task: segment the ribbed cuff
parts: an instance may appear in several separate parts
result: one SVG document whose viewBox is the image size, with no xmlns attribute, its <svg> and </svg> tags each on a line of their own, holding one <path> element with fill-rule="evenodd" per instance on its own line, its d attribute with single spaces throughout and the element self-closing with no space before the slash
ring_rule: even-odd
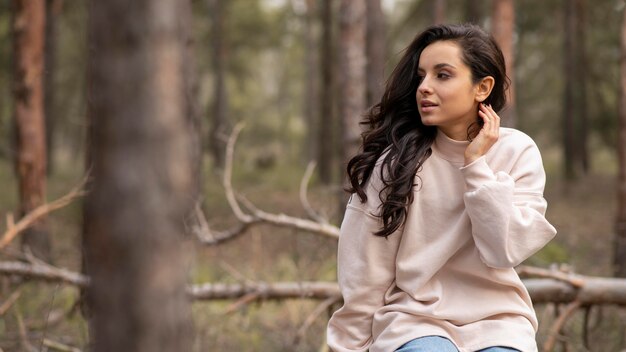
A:
<svg viewBox="0 0 626 352">
<path fill-rule="evenodd" d="M 475 160 L 471 163 L 459 169 L 464 177 L 467 191 L 473 191 L 481 187 L 484 183 L 496 180 L 496 177 L 493 172 L 487 164 L 485 156 L 481 156 L 481 157 Z"/>
</svg>

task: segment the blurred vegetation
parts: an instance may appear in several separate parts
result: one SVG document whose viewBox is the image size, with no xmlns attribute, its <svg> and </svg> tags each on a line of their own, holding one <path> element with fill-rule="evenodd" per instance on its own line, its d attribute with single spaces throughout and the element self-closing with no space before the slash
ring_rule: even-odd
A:
<svg viewBox="0 0 626 352">
<path fill-rule="evenodd" d="M 516 63 L 518 127 L 534 138 L 542 151 L 548 178 L 546 193 L 549 220 L 560 230 L 555 240 L 529 260 L 529 264 L 547 266 L 553 263 L 568 263 L 578 272 L 590 275 L 610 275 L 611 246 L 615 208 L 616 146 L 620 22 L 623 0 L 598 0 L 588 4 L 587 49 L 589 56 L 589 89 L 591 172 L 570 183 L 562 181 L 560 140 L 563 93 L 563 44 L 562 1 L 525 0 L 516 2 Z M 224 0 L 226 29 L 224 36 L 228 50 L 227 81 L 230 122 L 246 121 L 236 149 L 233 186 L 261 209 L 304 217 L 297 191 L 307 161 L 304 141 L 309 128 L 303 118 L 305 68 L 303 1 Z M 238 282 L 243 278 L 264 281 L 299 280 L 335 280 L 336 242 L 291 230 L 263 226 L 254 228 L 239 239 L 215 248 L 200 247 L 189 239 L 190 282 Z M 317 303 L 305 299 L 251 304 L 225 314 L 233 302 L 199 302 L 194 305 L 196 351 L 318 351 L 324 343 L 326 316 L 319 317 L 298 345 L 293 344 L 298 330 Z M 54 73 L 56 123 L 53 173 L 49 176 L 48 199 L 55 199 L 80 181 L 84 168 L 87 52 L 86 3 L 81 1 L 65 1 L 58 22 L 58 56 Z M 52 339 L 87 349 L 87 325 L 77 310 L 59 323 L 45 327 L 45 319 L 54 312 L 71 310 L 80 293 L 75 289 L 54 284 L 26 283 L 1 278 L 0 303 L 18 286 L 22 294 L 15 306 L 0 319 L 0 347 L 8 351 L 19 343 L 15 328 L 17 314 L 23 316 L 27 327 Z M 0 216 L 16 210 L 17 192 L 11 157 L 11 37 L 9 1 L 0 1 Z M 430 23 L 431 13 L 428 1 L 396 0 L 393 7 L 385 6 L 387 21 L 388 73 L 414 35 Z M 194 0 L 194 34 L 200 87 L 199 101 L 204 117 L 203 136 L 208 136 L 213 87 L 211 52 L 211 16 L 207 0 Z M 53 241 L 54 264 L 80 271 L 81 202 L 52 214 L 49 220 Z M 220 177 L 207 153 L 204 162 L 204 208 L 213 227 L 221 229 L 236 224 L 220 186 Z M 590 338 L 603 352 L 624 348 L 625 312 L 607 307 L 594 309 L 597 322 Z M 315 208 L 330 216 L 342 211 L 336 203 L 337 187 L 321 186 L 313 176 L 309 196 Z M 551 306 L 536 307 L 541 321 L 540 342 L 555 316 Z M 447 17 L 450 22 L 464 22 L 464 2 L 448 2 Z M 566 328 L 575 346 L 581 346 L 582 314 Z M 489 29 L 489 1 L 484 1 L 480 10 L 484 17 L 480 24 Z"/>
</svg>

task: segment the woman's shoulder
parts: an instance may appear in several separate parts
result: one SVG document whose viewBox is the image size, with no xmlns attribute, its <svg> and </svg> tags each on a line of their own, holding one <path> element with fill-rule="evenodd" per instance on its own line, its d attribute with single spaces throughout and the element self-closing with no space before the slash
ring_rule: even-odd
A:
<svg viewBox="0 0 626 352">
<path fill-rule="evenodd" d="M 500 135 L 498 141 L 501 147 L 521 151 L 529 148 L 534 149 L 538 148 L 535 142 L 530 136 L 523 132 L 514 128 L 504 127 L 500 127 Z"/>
</svg>

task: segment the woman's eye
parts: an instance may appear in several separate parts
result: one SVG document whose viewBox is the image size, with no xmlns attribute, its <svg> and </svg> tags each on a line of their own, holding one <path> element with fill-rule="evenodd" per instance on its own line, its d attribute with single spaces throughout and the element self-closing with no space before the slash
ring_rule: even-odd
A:
<svg viewBox="0 0 626 352">
<path fill-rule="evenodd" d="M 445 79 L 450 78 L 450 75 L 444 72 L 439 72 L 441 73 L 438 73 L 437 77 L 441 79 Z"/>
</svg>

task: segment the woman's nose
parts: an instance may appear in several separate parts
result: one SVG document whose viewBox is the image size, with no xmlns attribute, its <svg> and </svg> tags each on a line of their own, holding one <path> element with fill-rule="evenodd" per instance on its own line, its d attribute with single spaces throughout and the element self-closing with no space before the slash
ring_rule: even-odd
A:
<svg viewBox="0 0 626 352">
<path fill-rule="evenodd" d="M 432 92 L 429 81 L 428 80 L 426 77 L 424 77 L 418 86 L 418 92 L 420 92 L 422 94 L 428 94 Z"/>
</svg>

